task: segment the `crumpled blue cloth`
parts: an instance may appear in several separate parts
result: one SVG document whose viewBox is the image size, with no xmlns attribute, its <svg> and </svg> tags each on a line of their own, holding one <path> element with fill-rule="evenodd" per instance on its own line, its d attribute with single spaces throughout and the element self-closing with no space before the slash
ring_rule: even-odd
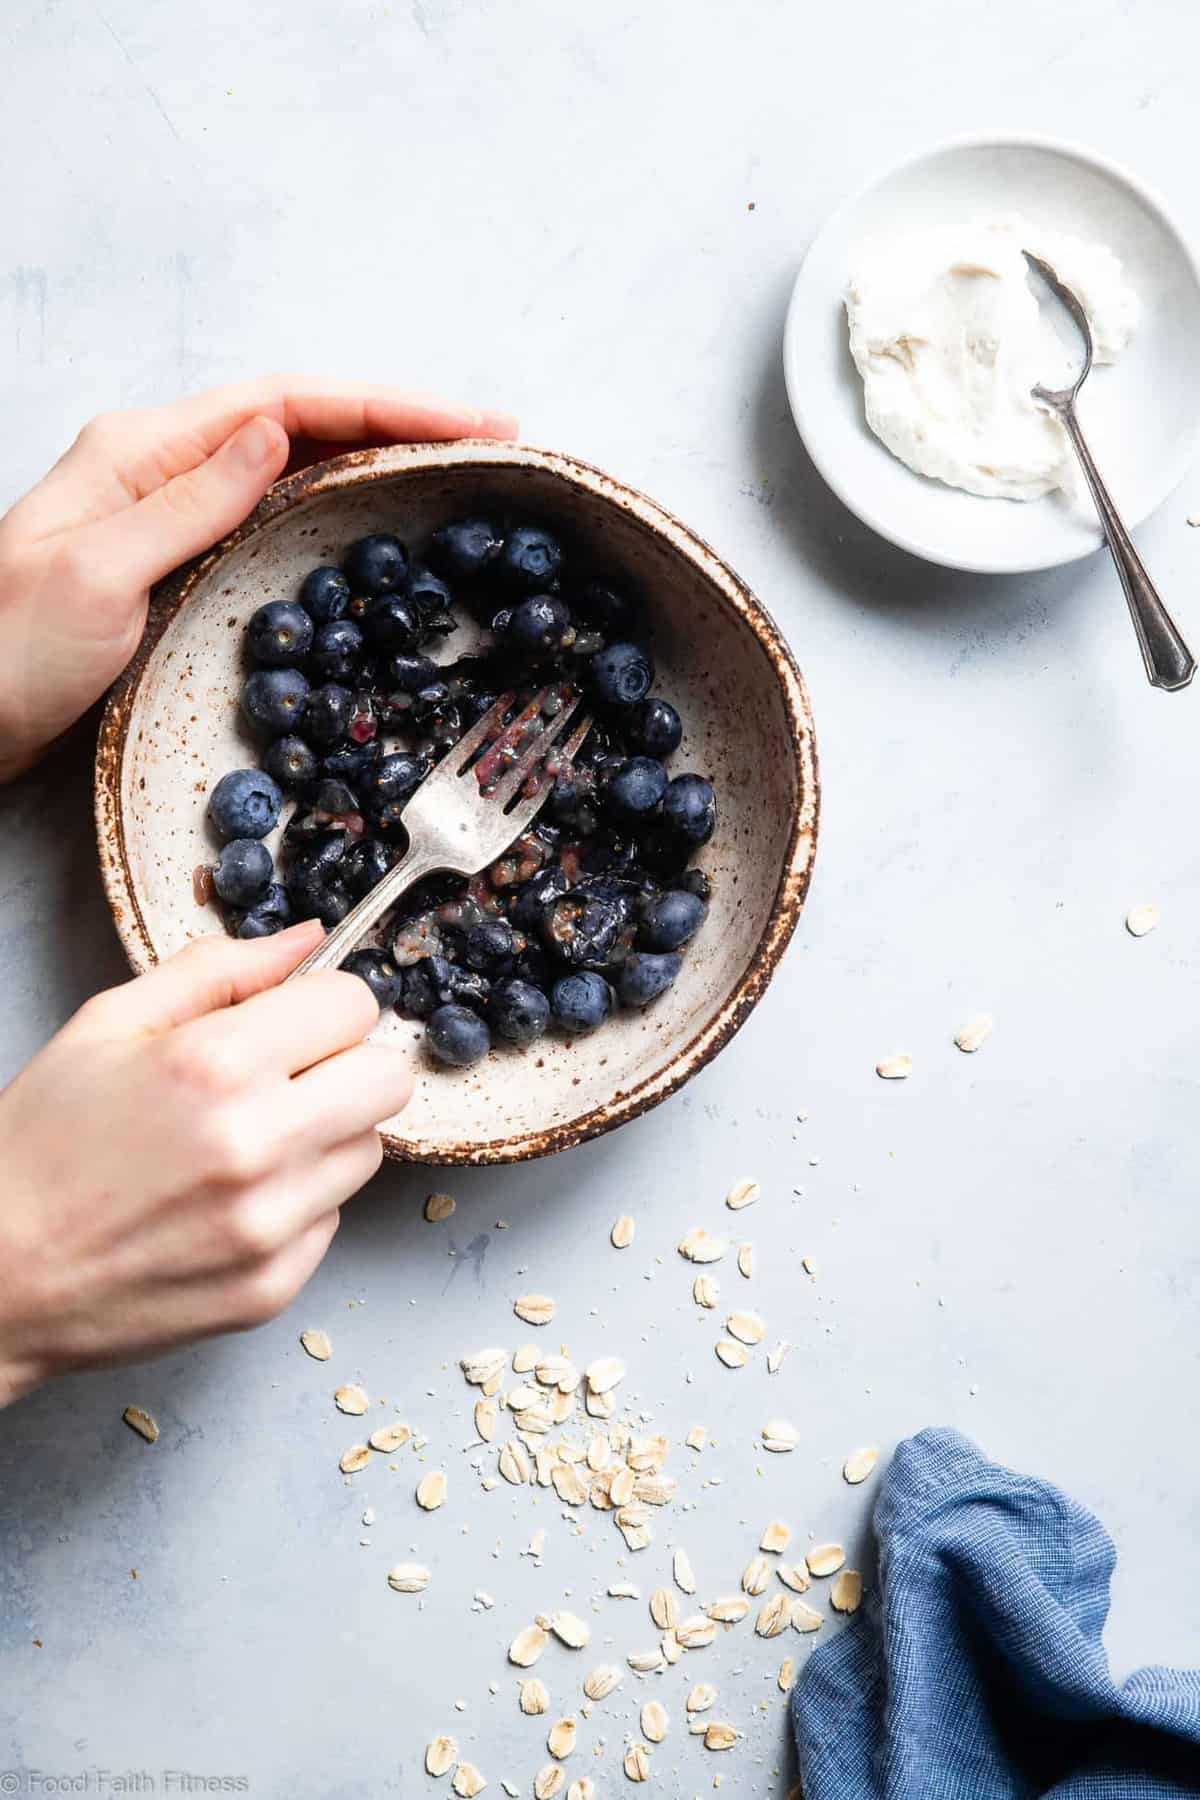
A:
<svg viewBox="0 0 1200 1800">
<path fill-rule="evenodd" d="M 949 1429 L 930 1429 L 901 1444 L 885 1475 L 873 1517 L 879 1552 L 879 1582 L 844 1630 L 812 1655 L 793 1691 L 792 1710 L 804 1800 L 1103 1800 L 1170 1800 L 1200 1794 L 1200 1672 L 1148 1667 L 1115 1684 L 1101 1642 L 1115 1552 L 1098 1519 L 1050 1484 L 991 1464 L 967 1438 Z"/>
</svg>

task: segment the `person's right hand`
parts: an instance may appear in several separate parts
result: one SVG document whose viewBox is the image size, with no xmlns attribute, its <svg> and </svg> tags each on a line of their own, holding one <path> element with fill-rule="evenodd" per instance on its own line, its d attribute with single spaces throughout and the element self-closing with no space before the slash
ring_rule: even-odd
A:
<svg viewBox="0 0 1200 1800">
<path fill-rule="evenodd" d="M 406 1104 L 412 1085 L 411 1060 L 403 1050 L 360 1042 L 378 1019 L 378 1007 L 364 981 L 345 972 L 317 972 L 277 986 L 320 940 L 321 927 L 310 921 L 267 939 L 243 943 L 216 936 L 197 941 L 143 977 L 93 997 L 0 1095 L 0 1269 L 0 1404 L 70 1368 L 137 1358 L 198 1337 L 265 1322 L 285 1307 L 319 1264 L 338 1225 L 338 1207 L 376 1172 L 383 1154 L 376 1126 Z"/>
</svg>

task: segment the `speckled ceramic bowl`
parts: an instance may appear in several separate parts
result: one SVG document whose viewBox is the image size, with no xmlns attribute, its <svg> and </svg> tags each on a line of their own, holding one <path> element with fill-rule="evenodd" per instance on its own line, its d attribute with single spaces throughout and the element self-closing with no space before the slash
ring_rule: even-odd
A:
<svg viewBox="0 0 1200 1800">
<path fill-rule="evenodd" d="M 434 1068 L 421 1053 L 421 1075 L 412 1103 L 384 1131 L 390 1155 L 438 1163 L 512 1162 L 570 1146 L 630 1119 L 669 1095 L 725 1045 L 760 997 L 795 927 L 809 880 L 818 818 L 817 764 L 809 706 L 800 673 L 771 619 L 739 579 L 701 540 L 650 500 L 586 464 L 524 446 L 473 441 L 362 451 L 318 466 L 280 483 L 244 525 L 204 558 L 173 575 L 155 591 L 145 643 L 110 698 L 99 737 L 96 798 L 101 868 L 117 928 L 133 966 L 141 971 L 195 937 L 221 928 L 216 911 L 196 904 L 193 871 L 215 855 L 205 821 L 205 795 L 225 770 L 257 760 L 239 720 L 243 624 L 261 602 L 293 593 L 307 567 L 339 558 L 347 543 L 369 530 L 389 529 L 414 542 L 449 517 L 476 509 L 543 518 L 558 525 L 575 556 L 630 576 L 649 596 L 659 687 L 683 714 L 684 740 L 673 766 L 706 772 L 717 785 L 720 826 L 699 860 L 715 883 L 710 913 L 672 990 L 644 1013 L 623 1013 L 592 1038 L 572 1041 L 551 1035 L 524 1051 L 501 1046 L 469 1071 Z M 416 1046 L 424 1028 L 389 1015 L 378 1031 Z"/>
</svg>

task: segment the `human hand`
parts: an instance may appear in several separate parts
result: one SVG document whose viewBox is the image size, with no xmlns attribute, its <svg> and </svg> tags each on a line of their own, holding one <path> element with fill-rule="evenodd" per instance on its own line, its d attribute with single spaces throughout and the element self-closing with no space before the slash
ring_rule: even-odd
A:
<svg viewBox="0 0 1200 1800">
<path fill-rule="evenodd" d="M 92 421 L 42 481 L 0 520 L 0 781 L 14 778 L 87 709 L 126 666 L 144 631 L 150 586 L 179 564 L 203 551 L 242 521 L 285 469 L 294 440 L 321 447 L 328 454 L 359 444 L 478 436 L 511 438 L 516 424 L 505 415 L 418 399 L 392 388 L 276 377 L 210 391 L 166 406 L 105 414 Z"/>
<path fill-rule="evenodd" d="M 320 941 L 321 927 L 310 921 L 261 941 L 202 938 L 147 974 L 91 999 L 0 1095 L 0 1164 L 5 1171 L 0 1226 L 0 1405 L 67 1369 L 138 1358 L 195 1338 L 265 1322 L 286 1306 L 319 1264 L 337 1227 L 339 1205 L 376 1172 L 383 1154 L 376 1126 L 406 1104 L 412 1084 L 410 1059 L 401 1050 L 360 1042 L 379 1017 L 366 982 L 340 971 L 320 972 L 277 986 Z"/>
</svg>

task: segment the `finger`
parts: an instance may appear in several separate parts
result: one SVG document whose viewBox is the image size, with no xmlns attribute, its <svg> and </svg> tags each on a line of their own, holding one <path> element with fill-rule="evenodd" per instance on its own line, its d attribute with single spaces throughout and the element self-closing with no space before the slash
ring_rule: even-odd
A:
<svg viewBox="0 0 1200 1800">
<path fill-rule="evenodd" d="M 379 1005 L 365 982 L 357 976 L 337 970 L 321 970 L 248 998 L 232 1015 L 213 1011 L 181 1028 L 181 1051 L 194 1050 L 200 1062 L 210 1053 L 234 1088 L 273 1074 L 290 1076 L 359 1043 L 379 1020 Z"/>
<path fill-rule="evenodd" d="M 300 1144 L 315 1145 L 326 1144 L 376 1127 L 402 1110 L 411 1096 L 415 1080 L 413 1058 L 407 1049 L 381 1044 L 360 1044 L 324 1061 L 293 1078 L 289 1092 L 290 1118 L 283 1129 Z"/>
<path fill-rule="evenodd" d="M 326 1149 L 321 1155 L 279 1170 L 240 1200 L 238 1212 L 241 1238 L 246 1242 L 272 1247 L 268 1260 L 284 1255 L 299 1238 L 356 1194 L 377 1173 L 384 1156 L 379 1134 L 373 1129 L 348 1138 Z M 262 1267 L 260 1258 L 253 1266 Z"/>
<path fill-rule="evenodd" d="M 194 941 L 153 970 L 117 988 L 98 994 L 82 1008 L 68 1028 L 74 1032 L 126 1037 L 161 1032 L 246 999 L 281 982 L 319 943 L 324 933 L 318 921 L 310 919 L 265 939 L 233 940 L 220 933 Z"/>
</svg>

